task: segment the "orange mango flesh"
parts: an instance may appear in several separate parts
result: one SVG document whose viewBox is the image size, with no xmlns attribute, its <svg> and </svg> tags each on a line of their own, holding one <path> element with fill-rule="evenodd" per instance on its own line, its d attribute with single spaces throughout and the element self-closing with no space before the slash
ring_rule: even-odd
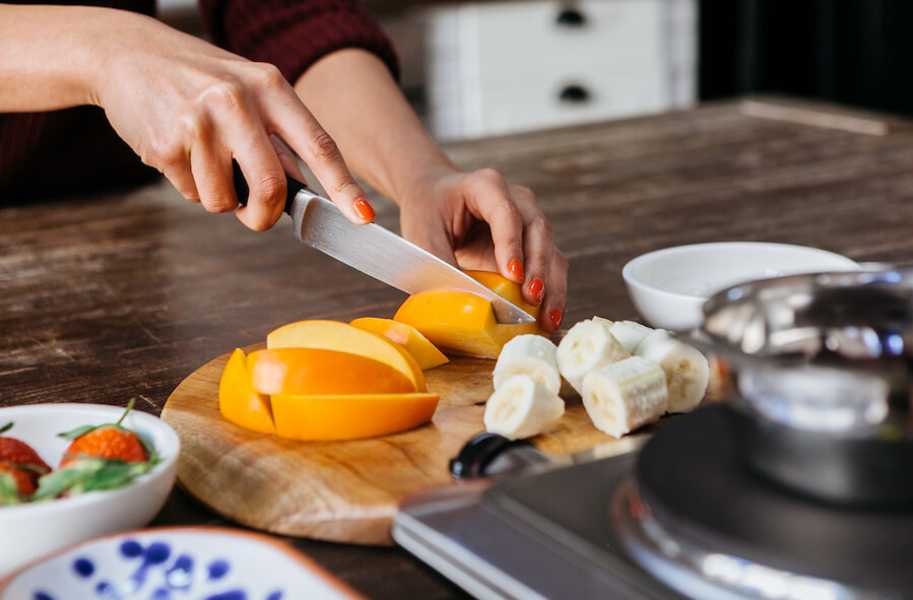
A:
<svg viewBox="0 0 913 600">
<path fill-rule="evenodd" d="M 401 394 L 327 395 L 306 395 L 279 394 L 272 396 L 272 406 L 278 435 L 287 438 L 314 441 L 347 440 L 391 434 L 411 429 L 430 421 L 436 409 L 439 398 L 436 394 L 422 393 Z"/>
<path fill-rule="evenodd" d="M 376 333 L 357 328 L 345 323 L 322 320 L 310 320 L 297 322 L 281 326 L 267 335 L 267 349 L 292 348 L 314 348 L 355 354 L 387 364 L 404 375 L 412 383 L 414 392 L 426 392 L 427 388 L 423 372 L 416 360 L 405 348 Z"/>
<path fill-rule="evenodd" d="M 222 373 L 219 386 L 219 409 L 223 418 L 243 428 L 263 433 L 275 433 L 276 429 L 274 425 L 269 403 L 269 398 L 265 395 L 259 393 L 253 388 L 245 354 L 241 349 L 236 349 L 232 354 Z"/>
<path fill-rule="evenodd" d="M 248 357 L 248 366 L 254 390 L 264 394 L 332 394 L 336 395 L 374 393 L 379 394 L 416 392 L 414 384 L 403 374 L 387 364 L 360 355 L 328 350 L 308 348 L 283 348 L 253 352 Z"/>
<path fill-rule="evenodd" d="M 458 353 L 487 358 L 497 358 L 504 344 L 517 335 L 541 333 L 537 324 L 501 324 L 497 322 L 490 301 L 470 293 L 445 290 L 433 290 L 411 295 L 399 308 L 394 319 L 416 328 L 435 345 Z M 538 317 L 539 307 L 524 303 L 519 285 L 495 273 L 467 272 L 472 276 L 497 293 Z"/>
<path fill-rule="evenodd" d="M 416 360 L 422 369 L 427 370 L 448 363 L 449 359 L 426 337 L 419 331 L 410 325 L 389 319 L 365 317 L 353 320 L 350 324 L 355 327 L 376 333 L 404 347 Z"/>
<path fill-rule="evenodd" d="M 527 312 L 534 317 L 538 318 L 540 307 L 537 305 L 527 303 L 523 295 L 521 285 L 514 282 L 504 277 L 498 273 L 483 271 L 475 271 L 469 270 L 466 273 L 496 293 Z"/>
</svg>

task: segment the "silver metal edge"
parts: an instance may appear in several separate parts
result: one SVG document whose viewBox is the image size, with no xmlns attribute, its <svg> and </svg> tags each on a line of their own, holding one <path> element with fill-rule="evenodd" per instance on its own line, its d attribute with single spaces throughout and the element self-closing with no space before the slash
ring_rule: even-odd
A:
<svg viewBox="0 0 913 600">
<path fill-rule="evenodd" d="M 545 598 L 519 581 L 481 559 L 452 540 L 407 513 L 401 511 L 395 516 L 392 536 L 398 544 L 475 597 L 485 600 L 510 600 L 515 599 L 546 600 Z"/>
<path fill-rule="evenodd" d="M 875 600 L 886 596 L 876 592 L 856 588 L 836 581 L 793 573 L 765 566 L 740 557 L 705 550 L 690 542 L 673 536 L 655 518 L 647 505 L 641 500 L 635 480 L 628 478 L 614 493 L 611 506 L 611 521 L 627 552 L 646 571 L 673 589 L 692 598 L 714 600 L 764 599 L 774 597 L 781 600 Z M 755 586 L 739 585 L 734 576 L 728 581 L 712 577 L 701 566 L 710 560 L 725 563 L 746 574 L 745 579 L 750 580 L 749 573 L 756 573 L 784 585 L 776 596 L 766 595 Z M 642 507 L 639 516 L 626 508 L 634 501 Z M 790 581 L 796 586 L 789 592 Z"/>
</svg>

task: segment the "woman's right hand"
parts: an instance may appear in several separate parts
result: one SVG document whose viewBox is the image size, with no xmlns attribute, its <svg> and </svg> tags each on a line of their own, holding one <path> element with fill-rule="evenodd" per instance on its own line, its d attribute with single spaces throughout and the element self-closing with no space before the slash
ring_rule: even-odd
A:
<svg viewBox="0 0 913 600">
<path fill-rule="evenodd" d="M 350 173 L 333 139 L 326 133 L 276 67 L 246 60 L 191 36 L 172 29 L 151 18 L 118 11 L 104 11 L 109 23 L 98 23 L 97 37 L 91 40 L 100 64 L 92 79 L 92 101 L 102 107 L 115 130 L 147 164 L 161 171 L 185 198 L 202 203 L 207 211 L 220 213 L 235 210 L 238 218 L 248 227 L 259 232 L 272 226 L 282 215 L 286 193 L 286 170 L 304 181 L 294 159 L 272 145 L 270 135 L 275 134 L 304 160 L 339 208 L 354 223 L 372 222 L 375 212 Z M 232 159 L 238 162 L 251 190 L 246 207 L 239 208 L 232 180 Z"/>
</svg>

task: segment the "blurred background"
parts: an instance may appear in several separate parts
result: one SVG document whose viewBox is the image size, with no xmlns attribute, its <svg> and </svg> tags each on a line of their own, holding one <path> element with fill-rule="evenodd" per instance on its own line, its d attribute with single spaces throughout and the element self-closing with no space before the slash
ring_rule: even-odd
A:
<svg viewBox="0 0 913 600">
<path fill-rule="evenodd" d="M 772 0 L 523 0 L 487 2 L 445 2 L 402 0 L 366 0 L 366 5 L 378 17 L 398 48 L 403 72 L 401 83 L 409 99 L 435 135 L 444 140 L 470 138 L 613 119 L 687 107 L 697 102 L 760 93 L 824 99 L 859 107 L 913 115 L 913 88 L 908 75 L 913 64 L 913 4 L 908 0 L 792 0 L 788 2 Z M 194 0 L 160 0 L 160 10 L 165 20 L 189 31 L 198 31 Z"/>
</svg>

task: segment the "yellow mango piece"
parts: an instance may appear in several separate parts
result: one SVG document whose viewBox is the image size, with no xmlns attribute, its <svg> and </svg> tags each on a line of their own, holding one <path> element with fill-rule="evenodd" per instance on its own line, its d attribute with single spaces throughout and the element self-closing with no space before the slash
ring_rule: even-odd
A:
<svg viewBox="0 0 913 600">
<path fill-rule="evenodd" d="M 411 429 L 430 421 L 436 409 L 439 399 L 436 394 L 422 393 L 400 394 L 326 395 L 304 395 L 278 394 L 271 397 L 277 433 L 281 437 L 312 441 L 347 440 L 391 434 Z"/>
<path fill-rule="evenodd" d="M 424 375 L 418 363 L 405 348 L 378 334 L 341 322 L 325 320 L 308 320 L 288 324 L 278 328 L 267 335 L 267 349 L 292 348 L 315 348 L 355 354 L 387 364 L 401 373 L 412 383 L 414 392 L 423 392 L 427 391 Z"/>
<path fill-rule="evenodd" d="M 523 297 L 521 285 L 510 280 L 495 272 L 469 270 L 464 272 L 468 275 L 474 278 L 485 286 L 538 319 L 540 307 L 537 305 L 527 303 Z"/>
<path fill-rule="evenodd" d="M 259 393 L 253 388 L 245 354 L 242 349 L 235 349 L 222 373 L 219 386 L 219 409 L 223 418 L 241 427 L 263 433 L 272 433 L 276 431 L 271 413 L 269 399 L 266 395 Z"/>
<path fill-rule="evenodd" d="M 376 333 L 404 347 L 416 360 L 422 369 L 427 370 L 448 363 L 449 359 L 417 329 L 405 323 L 401 323 L 391 319 L 367 317 L 353 320 L 350 324 L 355 327 Z"/>
<path fill-rule="evenodd" d="M 504 344 L 517 335 L 541 333 L 537 324 L 501 324 L 497 322 L 489 300 L 471 293 L 446 290 L 432 290 L 412 295 L 401 305 L 395 316 L 395 320 L 415 327 L 437 346 L 467 355 L 496 359 Z M 539 307 L 523 303 L 519 285 L 495 273 L 467 272 L 497 293 L 538 317 Z"/>
<path fill-rule="evenodd" d="M 282 348 L 252 352 L 248 357 L 248 367 L 254 389 L 262 394 L 349 394 L 372 393 L 406 393 L 415 392 L 414 384 L 403 374 L 387 364 L 359 355 L 330 350 L 307 348 Z"/>
</svg>

